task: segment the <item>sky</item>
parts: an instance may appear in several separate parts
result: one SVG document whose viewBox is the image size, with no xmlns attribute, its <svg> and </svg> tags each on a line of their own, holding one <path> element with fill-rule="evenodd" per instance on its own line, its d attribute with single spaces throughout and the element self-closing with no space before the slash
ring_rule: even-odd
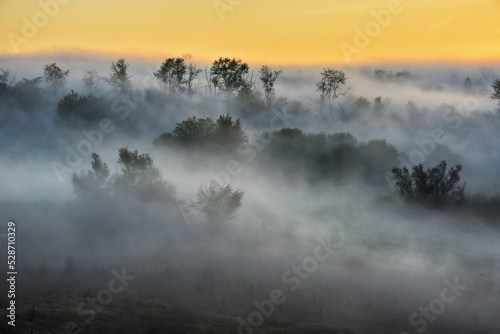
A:
<svg viewBox="0 0 500 334">
<path fill-rule="evenodd" d="M 153 59 L 192 54 L 195 59 L 209 60 L 224 56 L 241 58 L 245 61 L 278 64 L 308 64 L 343 63 L 451 61 L 455 62 L 498 61 L 500 56 L 500 1 L 496 0 L 418 0 L 317 0 L 313 1 L 293 0 L 167 0 L 132 1 L 127 0 L 0 0 L 0 56 L 64 53 L 69 54 L 90 54 L 139 57 Z"/>
</svg>

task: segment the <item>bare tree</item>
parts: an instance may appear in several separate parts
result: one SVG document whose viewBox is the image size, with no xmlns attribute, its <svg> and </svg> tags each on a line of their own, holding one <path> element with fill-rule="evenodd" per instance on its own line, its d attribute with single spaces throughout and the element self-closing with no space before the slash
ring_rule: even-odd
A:
<svg viewBox="0 0 500 334">
<path fill-rule="evenodd" d="M 96 70 L 85 70 L 84 72 L 84 76 L 82 80 L 87 91 L 89 96 L 93 95 L 93 92 L 99 88 L 100 84 L 102 81 L 102 79 Z"/>
<path fill-rule="evenodd" d="M 206 66 L 204 70 L 206 82 L 205 91 L 205 96 L 208 90 L 209 95 L 211 98 L 216 96 L 216 87 L 214 87 L 213 82 L 212 74 L 209 68 L 207 67 Z"/>
<path fill-rule="evenodd" d="M 259 70 L 260 76 L 261 74 L 260 79 L 263 84 L 264 92 L 267 106 L 269 107 L 272 105 L 272 101 L 274 96 L 275 89 L 274 91 L 274 84 L 278 77 L 282 72 L 281 70 L 279 71 L 274 71 L 269 67 L 265 65 Z"/>
<path fill-rule="evenodd" d="M 191 95 L 195 93 L 198 87 L 194 85 L 194 81 L 202 71 L 196 64 L 189 63 L 187 71 L 187 75 L 186 86 L 188 94 Z"/>
<path fill-rule="evenodd" d="M 192 55 L 190 54 L 186 54 L 182 56 L 187 62 L 187 77 L 185 81 L 187 93 L 190 95 L 194 94 L 196 91 L 197 87 L 195 87 L 194 81 L 203 70 L 199 68 L 196 64 L 192 63 Z"/>
</svg>

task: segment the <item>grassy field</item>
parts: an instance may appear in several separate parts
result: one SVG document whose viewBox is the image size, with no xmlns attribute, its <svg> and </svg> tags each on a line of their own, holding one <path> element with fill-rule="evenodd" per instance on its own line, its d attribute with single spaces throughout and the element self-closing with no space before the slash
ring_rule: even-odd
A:
<svg viewBox="0 0 500 334">
<path fill-rule="evenodd" d="M 33 300 L 19 300 L 15 328 L 7 325 L 5 321 L 0 325 L 1 333 L 30 333 L 34 334 L 90 333 L 126 334 L 131 333 L 197 333 L 201 334 L 224 333 L 236 333 L 238 324 L 234 316 L 214 313 L 200 308 L 172 305 L 163 300 L 156 298 L 140 298 L 133 296 L 116 296 L 111 303 L 97 310 L 94 317 L 88 313 L 82 316 L 77 313 L 77 307 L 85 299 L 72 295 L 51 295 Z M 254 329 L 253 333 L 299 333 L 345 334 L 357 332 L 339 325 L 309 323 L 281 317 L 277 315 L 266 319 L 263 325 L 258 328 Z M 1 317 L 6 319 L 6 310 L 2 308 Z M 89 308 L 83 307 L 80 312 L 88 311 Z M 88 324 L 84 322 L 93 319 Z"/>
</svg>

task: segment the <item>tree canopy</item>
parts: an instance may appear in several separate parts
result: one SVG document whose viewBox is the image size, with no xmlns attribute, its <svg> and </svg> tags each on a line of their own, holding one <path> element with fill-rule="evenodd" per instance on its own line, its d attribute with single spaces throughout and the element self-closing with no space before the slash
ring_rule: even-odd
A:
<svg viewBox="0 0 500 334">
<path fill-rule="evenodd" d="M 211 118 L 199 118 L 195 116 L 189 118 L 177 124 L 172 133 L 164 133 L 154 140 L 154 144 L 160 146 L 168 147 L 169 146 L 186 146 L 206 149 L 221 150 L 229 153 L 235 150 L 241 144 L 247 141 L 247 137 L 239 119 L 234 120 L 229 114 L 224 115 L 220 115 L 215 121 Z"/>
<path fill-rule="evenodd" d="M 48 86 L 49 89 L 54 96 L 54 97 L 58 97 L 63 91 L 66 83 L 67 78 L 69 75 L 70 70 L 62 70 L 55 62 L 50 64 L 46 64 L 44 68 L 43 77 Z"/>
<path fill-rule="evenodd" d="M 320 100 L 322 107 L 326 101 L 331 108 L 334 100 L 339 96 L 345 94 L 345 90 L 343 90 L 343 87 L 346 83 L 347 78 L 344 72 L 340 70 L 329 68 L 327 68 L 322 71 L 320 81 L 316 83 L 317 89 L 320 93 Z"/>
<path fill-rule="evenodd" d="M 120 93 L 124 93 L 130 90 L 131 86 L 130 78 L 132 77 L 128 74 L 128 69 L 130 65 L 124 58 L 121 58 L 116 61 L 117 62 L 113 61 L 111 66 L 111 70 L 108 80 L 107 78 L 108 83 L 112 86 L 115 91 Z"/>
<path fill-rule="evenodd" d="M 493 84 L 492 87 L 494 91 L 491 96 L 492 99 L 495 99 L 500 101 L 500 79 L 496 79 Z"/>
<path fill-rule="evenodd" d="M 109 199 L 128 198 L 134 198 L 146 202 L 162 202 L 173 203 L 175 200 L 175 188 L 169 183 L 164 180 L 159 169 L 154 166 L 152 158 L 147 154 L 139 154 L 138 150 L 132 151 L 125 147 L 118 150 L 119 156 L 118 164 L 120 165 L 120 171 L 111 176 L 108 165 L 103 162 L 98 154 L 94 153 L 92 155 L 91 170 L 77 174 L 73 174 L 73 185 L 75 193 L 79 198 L 86 199 L 101 199 L 105 194 Z"/>
<path fill-rule="evenodd" d="M 215 89 L 220 89 L 229 97 L 235 92 L 249 85 L 246 79 L 246 76 L 249 71 L 249 67 L 247 63 L 243 63 L 241 59 L 220 58 L 214 62 L 211 68 L 211 79 Z"/>
</svg>

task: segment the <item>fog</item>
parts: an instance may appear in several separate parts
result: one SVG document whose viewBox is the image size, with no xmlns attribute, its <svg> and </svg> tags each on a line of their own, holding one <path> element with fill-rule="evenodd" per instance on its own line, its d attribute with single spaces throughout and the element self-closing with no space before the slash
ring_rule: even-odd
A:
<svg viewBox="0 0 500 334">
<path fill-rule="evenodd" d="M 18 331 L 35 330 L 39 333 L 124 333 L 117 320 L 106 323 L 108 313 L 123 311 L 121 304 L 131 302 L 129 325 L 145 333 L 265 333 L 383 333 L 499 333 L 500 291 L 500 185 L 499 170 L 500 116 L 497 101 L 490 99 L 493 81 L 500 76 L 499 64 L 378 64 L 338 67 L 347 77 L 344 93 L 335 98 L 331 108 L 322 107 L 316 85 L 325 67 L 274 67 L 282 72 L 276 82 L 273 108 L 266 106 L 259 77 L 260 64 L 250 64 L 252 96 L 211 96 L 202 71 L 195 82 L 196 94 L 167 92 L 153 75 L 163 61 L 129 59 L 132 90 L 119 96 L 104 79 L 90 104 L 63 111 L 60 101 L 73 90 L 82 96 L 88 96 L 82 81 L 85 70 L 96 69 L 102 77 L 108 76 L 113 59 L 65 55 L 49 57 L 0 58 L 0 66 L 14 76 L 5 94 L 0 91 L 0 209 L 2 220 L 16 222 L 18 316 Z M 432 207 L 401 200 L 391 173 L 392 167 L 433 166 L 446 159 L 449 167 L 461 164 L 461 181 L 466 183 L 467 205 Z M 211 216 L 196 204 L 200 188 L 207 187 L 213 181 L 243 192 L 241 206 L 233 216 Z M 190 117 L 217 119 L 228 114 L 233 122 L 239 119 L 245 134 L 229 132 L 222 136 L 182 141 L 175 130 Z M 45 64 L 54 63 L 70 72 L 61 95 L 51 94 L 44 80 L 35 88 L 15 86 L 18 81 L 42 76 Z M 139 165 L 125 165 L 120 148 L 148 155 L 162 176 L 158 179 L 152 165 L 131 187 L 119 183 Z M 132 275 L 122 291 L 105 304 L 99 294 L 115 275 L 113 271 Z M 110 176 L 91 184 L 84 171 L 91 170 L 92 151 L 108 166 Z M 156 319 L 152 311 L 145 315 L 134 309 L 154 307 L 161 301 L 163 315 Z M 63 312 L 50 318 L 45 308 L 63 303 Z M 80 188 L 72 176 L 73 172 L 82 179 Z M 148 180 L 144 188 L 138 187 L 142 176 Z M 6 265 L 2 265 L 2 282 L 6 277 Z M 212 64 L 197 64 L 203 70 Z M 70 321 L 74 330 L 64 329 Z M 200 327 L 185 327 L 191 322 Z"/>
</svg>

